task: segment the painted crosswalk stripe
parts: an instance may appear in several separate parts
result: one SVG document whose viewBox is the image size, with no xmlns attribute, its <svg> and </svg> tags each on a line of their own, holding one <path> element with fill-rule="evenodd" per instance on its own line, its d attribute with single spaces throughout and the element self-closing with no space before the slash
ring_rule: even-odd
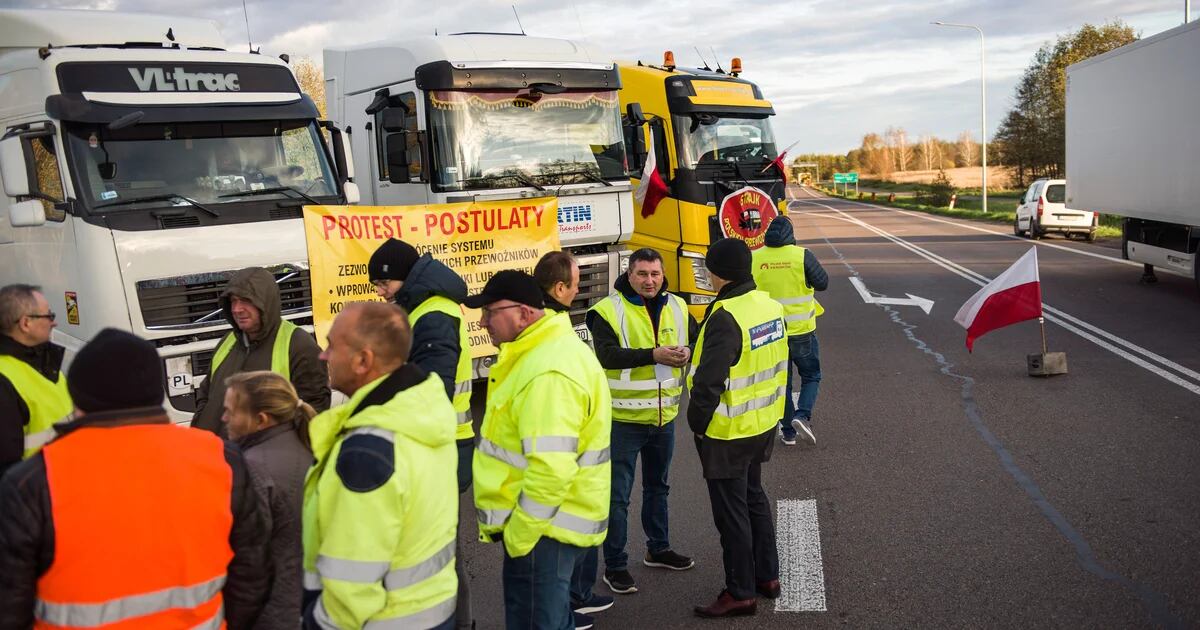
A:
<svg viewBox="0 0 1200 630">
<path fill-rule="evenodd" d="M 816 501 L 782 499 L 777 502 L 777 542 L 780 564 L 781 595 L 776 601 L 776 612 L 826 611 L 826 601 Z"/>
</svg>

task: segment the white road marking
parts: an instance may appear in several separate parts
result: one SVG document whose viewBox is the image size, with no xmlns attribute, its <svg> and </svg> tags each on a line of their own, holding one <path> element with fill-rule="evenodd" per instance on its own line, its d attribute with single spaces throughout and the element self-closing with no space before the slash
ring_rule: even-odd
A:
<svg viewBox="0 0 1200 630">
<path fill-rule="evenodd" d="M 1043 302 L 1046 320 L 1056 324 L 1097 345 L 1195 394 L 1200 395 L 1200 373 L 1173 362 L 1155 353 L 1097 327 Z M 825 214 L 821 215 L 858 225 L 980 286 L 986 285 L 991 279 L 862 221 L 836 208 L 823 204 L 816 204 L 836 212 L 839 216 Z M 1197 382 L 1192 382 L 1163 368 L 1168 368 Z M 1143 356 L 1133 355 L 1125 349 L 1138 353 Z"/>
<path fill-rule="evenodd" d="M 924 213 L 909 211 L 850 200 L 840 200 L 842 201 L 875 209 L 885 210 L 918 218 L 929 221 L 947 224 L 979 232 L 991 234 L 1040 246 L 1104 260 L 1128 266 L 1142 268 L 1142 263 L 1076 248 L 1043 241 L 1035 241 L 1008 233 L 984 228 L 966 223 L 962 223 L 938 217 Z M 1187 274 L 1163 267 L 1155 267 L 1156 273 L 1166 273 L 1182 277 L 1191 277 Z M 808 199 L 797 199 L 793 201 L 803 203 L 816 203 Z"/>
<path fill-rule="evenodd" d="M 780 499 L 777 503 L 777 546 L 779 551 L 781 594 L 776 603 L 776 612 L 827 611 L 816 500 L 804 500 Z"/>
<path fill-rule="evenodd" d="M 917 306 L 923 310 L 928 315 L 935 301 L 908 294 L 908 299 L 882 297 L 872 296 L 861 279 L 857 276 L 849 277 L 849 279 L 865 303 L 871 304 L 871 303 L 883 305 L 902 305 Z"/>
</svg>

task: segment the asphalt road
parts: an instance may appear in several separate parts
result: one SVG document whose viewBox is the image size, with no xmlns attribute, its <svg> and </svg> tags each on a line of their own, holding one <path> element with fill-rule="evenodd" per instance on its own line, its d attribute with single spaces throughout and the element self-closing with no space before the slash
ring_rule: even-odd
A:
<svg viewBox="0 0 1200 630">
<path fill-rule="evenodd" d="M 818 297 L 827 310 L 818 323 L 824 376 L 814 416 L 817 446 L 778 447 L 764 471 L 766 490 L 788 516 L 778 524 L 792 612 L 761 599 L 757 617 L 708 623 L 692 617 L 691 607 L 712 600 L 723 587 L 720 550 L 696 453 L 685 424 L 678 423 L 670 502 L 673 547 L 696 558 L 697 567 L 682 573 L 631 565 L 641 592 L 618 597 L 614 609 L 596 615 L 597 628 L 768 627 L 1200 627 L 1200 303 L 1192 280 L 1162 273 L 1156 286 L 1139 285 L 1140 270 L 1111 249 L 1052 237 L 1037 243 L 1044 300 L 1054 321 L 1046 322 L 1049 350 L 1067 352 L 1070 374 L 1041 380 L 1026 375 L 1026 354 L 1040 352 L 1041 338 L 1035 321 L 985 335 L 968 355 L 963 330 L 952 319 L 960 304 L 1034 245 L 998 227 L 825 198 L 803 191 L 791 206 L 800 244 L 813 250 L 830 274 L 830 288 Z M 471 542 L 466 550 L 478 628 L 503 627 L 499 546 Z M 872 295 L 903 299 L 910 294 L 935 301 L 929 315 L 916 306 L 867 304 L 849 280 L 856 275 Z M 646 549 L 637 516 L 641 490 L 635 486 L 629 542 L 631 561 Z M 793 514 L 796 505 L 816 506 L 818 541 Z M 470 519 L 469 494 L 461 512 Z"/>
</svg>

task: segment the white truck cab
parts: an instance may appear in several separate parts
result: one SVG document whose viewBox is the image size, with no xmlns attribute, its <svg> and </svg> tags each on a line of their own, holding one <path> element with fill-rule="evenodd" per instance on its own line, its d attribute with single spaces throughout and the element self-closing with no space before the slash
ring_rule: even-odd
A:
<svg viewBox="0 0 1200 630">
<path fill-rule="evenodd" d="M 315 104 L 303 94 L 285 60 L 226 50 L 213 21 L 177 17 L 96 11 L 2 10 L 0 14 L 0 254 L 0 285 L 18 282 L 40 285 L 59 318 L 53 341 L 68 348 L 68 359 L 105 326 L 129 330 L 154 342 L 163 360 L 169 413 L 177 421 L 189 420 L 194 409 L 194 389 L 206 375 L 215 343 L 230 329 L 216 302 L 232 272 L 248 266 L 264 266 L 274 273 L 281 290 L 284 316 L 302 325 L 311 323 L 311 304 L 301 206 L 306 203 L 344 204 L 357 198 L 340 132 L 331 126 L 332 148 L 325 145 Z"/>
<path fill-rule="evenodd" d="M 589 305 L 606 296 L 627 252 L 619 246 L 633 231 L 633 212 L 617 90 L 621 87 L 615 62 L 589 46 L 573 41 L 512 35 L 468 33 L 324 50 L 324 66 L 328 115 L 351 139 L 364 203 L 374 205 L 429 204 L 558 196 L 558 227 L 563 248 L 574 253 L 581 267 L 581 289 L 570 314 L 583 335 L 583 315 Z"/>
</svg>

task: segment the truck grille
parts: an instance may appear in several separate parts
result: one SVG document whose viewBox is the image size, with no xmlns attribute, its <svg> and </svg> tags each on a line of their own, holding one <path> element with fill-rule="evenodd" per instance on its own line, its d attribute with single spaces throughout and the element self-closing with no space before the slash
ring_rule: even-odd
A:
<svg viewBox="0 0 1200 630">
<path fill-rule="evenodd" d="M 606 258 L 593 263 L 580 263 L 580 271 L 579 292 L 572 304 L 569 312 L 573 326 L 584 323 L 586 311 L 594 304 L 607 296 L 610 291 L 609 264 Z"/>
<path fill-rule="evenodd" d="M 227 324 L 220 312 L 219 298 L 235 271 L 227 271 L 139 281 L 136 286 L 139 305 L 144 324 L 149 329 L 182 329 Z M 269 268 L 280 289 L 282 315 L 311 311 L 311 291 L 309 271 L 298 265 L 282 265 Z"/>
</svg>

